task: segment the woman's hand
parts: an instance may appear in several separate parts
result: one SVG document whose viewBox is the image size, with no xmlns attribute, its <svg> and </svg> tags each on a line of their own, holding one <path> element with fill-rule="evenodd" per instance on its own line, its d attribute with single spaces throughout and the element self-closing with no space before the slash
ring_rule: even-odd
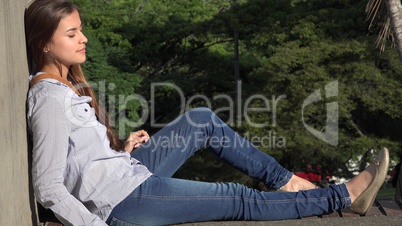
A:
<svg viewBox="0 0 402 226">
<path fill-rule="evenodd" d="M 135 149 L 142 145 L 142 143 L 144 143 L 148 141 L 149 140 L 149 136 L 147 132 L 143 130 L 139 130 L 130 134 L 128 138 L 126 140 L 124 146 L 124 150 L 130 153 Z"/>
</svg>

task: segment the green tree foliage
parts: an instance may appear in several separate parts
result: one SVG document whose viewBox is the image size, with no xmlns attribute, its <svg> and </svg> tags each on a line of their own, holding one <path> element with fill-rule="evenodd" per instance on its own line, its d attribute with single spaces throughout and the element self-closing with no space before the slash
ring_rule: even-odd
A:
<svg viewBox="0 0 402 226">
<path fill-rule="evenodd" d="M 400 154 L 401 100 L 402 89 L 401 82 L 402 70 L 395 52 L 391 47 L 381 54 L 374 44 L 376 35 L 368 31 L 364 10 L 366 1 L 338 0 L 323 1 L 315 0 L 239 0 L 235 1 L 219 0 L 124 0 L 113 1 L 99 0 L 92 1 L 76 0 L 82 11 L 84 30 L 89 38 L 88 49 L 88 60 L 84 68 L 91 82 L 104 81 L 115 84 L 117 88 L 106 87 L 105 105 L 112 106 L 112 114 L 118 123 L 123 113 L 129 121 L 136 122 L 145 115 L 148 120 L 141 126 L 152 133 L 158 130 L 152 123 L 167 123 L 179 115 L 185 107 L 209 106 L 214 110 L 237 131 L 252 141 L 263 151 L 275 156 L 282 164 L 293 170 L 301 170 L 306 163 L 320 164 L 328 173 L 343 176 L 351 176 L 347 166 L 348 162 L 368 153 L 372 149 L 378 150 L 386 145 L 394 157 Z M 200 152 L 178 172 L 178 176 L 215 181 L 228 180 L 251 183 L 249 179 L 234 171 L 207 153 Z M 335 147 L 317 138 L 306 129 L 302 119 L 303 111 L 305 123 L 318 131 L 325 132 L 327 103 L 336 102 L 339 108 L 339 142 Z M 241 90 L 237 89 L 234 74 L 234 31 L 239 33 L 240 74 Z M 145 98 L 146 107 L 136 100 L 123 103 L 112 97 L 133 95 L 135 93 Z M 325 85 L 338 80 L 338 95 L 325 99 Z M 302 109 L 303 103 L 315 90 L 320 90 L 323 99 Z M 269 105 L 269 111 L 242 111 L 247 107 L 267 109 Z M 153 88 L 154 83 L 171 83 Z M 124 127 L 124 132 L 137 129 L 132 127 Z M 239 97 L 242 102 L 231 103 Z"/>
<path fill-rule="evenodd" d="M 122 23 L 128 21 L 129 15 L 128 14 L 132 8 L 134 1 L 94 1 L 78 0 L 73 2 L 79 6 L 81 14 L 84 32 L 89 41 L 87 45 L 87 62 L 83 65 L 83 69 L 86 74 L 87 79 L 98 94 L 100 102 L 110 114 L 112 124 L 116 129 L 116 131 L 122 139 L 133 129 L 126 126 L 119 126 L 122 118 L 126 119 L 134 124 L 139 121 L 142 116 L 138 110 L 141 106 L 141 101 L 128 101 L 128 97 L 139 91 L 142 78 L 139 74 L 132 70 L 126 55 L 132 50 L 131 44 L 116 31 L 122 28 Z"/>
<path fill-rule="evenodd" d="M 270 7 L 264 7 L 263 1 L 251 1 L 259 5 L 257 15 L 270 15 L 266 17 L 261 16 L 258 23 L 246 30 L 244 39 L 247 49 L 251 48 L 257 56 L 255 60 L 259 63 L 249 75 L 259 91 L 270 95 L 286 95 L 286 99 L 279 104 L 277 111 L 277 126 L 258 129 L 248 127 L 247 131 L 253 132 L 254 136 L 262 136 L 269 129 L 286 138 L 286 148 L 277 148 L 276 157 L 284 159 L 282 164 L 299 169 L 308 162 L 326 163 L 323 167 L 333 172 L 350 159 L 358 156 L 372 148 L 378 149 L 385 145 L 398 152 L 400 136 L 385 125 L 393 122 L 396 126 L 401 122 L 399 113 L 401 85 L 400 80 L 394 78 L 400 76 L 399 66 L 396 62 L 396 54 L 392 51 L 380 55 L 373 46 L 373 37 L 367 36 L 364 11 L 364 1 L 270 1 Z M 307 96 L 318 89 L 322 89 L 333 80 L 339 80 L 339 95 L 334 99 L 325 100 L 303 110 L 307 116 L 309 125 L 313 125 L 317 129 L 324 128 L 326 121 L 325 104 L 330 101 L 337 101 L 339 105 L 339 145 L 334 147 L 316 139 L 301 122 L 302 105 Z M 271 119 L 269 115 L 256 114 L 256 120 L 264 122 Z M 383 63 L 390 65 L 392 61 L 394 66 L 392 71 L 384 71 Z M 242 17 L 246 18 L 246 13 L 241 13 Z"/>
</svg>

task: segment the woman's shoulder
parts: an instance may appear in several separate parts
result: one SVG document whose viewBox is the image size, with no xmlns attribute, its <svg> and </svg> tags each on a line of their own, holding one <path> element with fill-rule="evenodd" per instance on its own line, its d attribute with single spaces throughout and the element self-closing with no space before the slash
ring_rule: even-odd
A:
<svg viewBox="0 0 402 226">
<path fill-rule="evenodd" d="M 60 105 L 65 107 L 74 105 L 82 103 L 88 103 L 92 101 L 91 97 L 85 96 L 79 96 L 68 86 L 54 79 L 43 79 L 31 86 L 28 92 L 27 100 L 28 108 L 40 102 L 47 102 L 43 100 L 49 99 L 53 99 L 57 101 Z"/>
<path fill-rule="evenodd" d="M 73 93 L 74 93 L 69 87 L 56 80 L 52 79 L 43 79 L 38 82 L 31 87 L 30 88 L 28 92 L 28 99 L 36 99 L 40 98 L 51 97 L 56 99 L 60 101 L 67 97 L 71 98 Z"/>
<path fill-rule="evenodd" d="M 79 96 L 68 86 L 54 79 L 43 79 L 31 86 L 28 92 L 27 100 L 28 108 L 30 108 L 35 105 L 40 104 L 38 103 L 46 104 L 48 99 L 52 99 L 55 100 L 65 109 L 69 108 L 78 104 L 89 103 L 93 100 L 88 96 Z"/>
</svg>

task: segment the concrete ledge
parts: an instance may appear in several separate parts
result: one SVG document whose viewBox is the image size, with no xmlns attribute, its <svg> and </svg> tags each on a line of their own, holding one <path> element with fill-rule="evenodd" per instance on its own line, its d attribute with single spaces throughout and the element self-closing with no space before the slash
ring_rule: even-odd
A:
<svg viewBox="0 0 402 226">
<path fill-rule="evenodd" d="M 398 226 L 402 225 L 402 200 L 385 199 L 381 200 L 376 200 L 375 202 L 369 211 L 365 216 L 361 216 L 352 212 L 348 209 L 330 214 L 317 217 L 310 217 L 302 219 L 275 221 L 230 221 L 208 222 L 180 224 L 186 226 L 202 226 L 206 225 L 219 226 L 254 225 L 263 225 L 286 226 L 290 225 L 295 226 L 311 226 L 334 225 L 350 226 L 361 225 L 383 225 Z"/>
<path fill-rule="evenodd" d="M 320 226 L 325 225 L 329 226 L 335 225 L 350 226 L 363 225 L 361 226 L 373 225 L 377 225 L 398 226 L 402 225 L 402 216 L 393 216 L 389 217 L 383 216 L 372 216 L 368 217 L 354 217 L 332 218 L 310 218 L 294 220 L 276 221 L 232 221 L 212 222 L 208 222 L 185 224 L 180 224 L 183 226 L 241 226 L 245 225 L 260 226 L 264 225 L 281 226 Z"/>
<path fill-rule="evenodd" d="M 300 219 L 277 221 L 227 221 L 205 222 L 179 224 L 180 226 L 223 226 L 258 225 L 289 226 L 287 225 L 298 226 L 310 226 L 333 225 L 351 226 L 360 225 L 381 225 L 398 226 L 402 225 L 402 200 L 383 199 L 381 200 L 375 200 L 375 202 L 369 211 L 365 216 L 361 216 L 352 212 L 348 209 L 330 214 L 317 217 L 317 216 Z"/>
</svg>

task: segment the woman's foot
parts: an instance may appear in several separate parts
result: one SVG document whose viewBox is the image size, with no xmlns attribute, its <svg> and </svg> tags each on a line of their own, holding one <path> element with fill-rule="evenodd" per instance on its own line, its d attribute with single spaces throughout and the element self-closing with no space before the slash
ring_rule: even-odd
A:
<svg viewBox="0 0 402 226">
<path fill-rule="evenodd" d="M 316 188 L 318 188 L 316 185 L 307 180 L 302 178 L 295 175 L 292 175 L 291 179 L 289 180 L 287 184 L 280 188 L 281 191 L 293 192 L 297 192 L 301 190 L 308 190 Z"/>
<path fill-rule="evenodd" d="M 385 180 L 388 171 L 389 163 L 389 154 L 388 149 L 384 148 L 377 157 L 377 161 L 373 164 L 372 164 L 365 170 L 356 176 L 346 183 L 346 186 L 350 195 L 351 200 L 352 204 L 350 208 L 353 212 L 360 214 L 365 214 L 369 210 L 372 205 L 379 190 L 383 184 Z"/>
<path fill-rule="evenodd" d="M 346 181 L 346 186 L 348 190 L 351 200 L 352 204 L 354 202 L 358 196 L 363 193 L 363 191 L 367 189 L 368 187 L 372 182 L 375 177 L 376 173 L 376 166 L 372 163 L 370 166 L 347 182 Z"/>
</svg>

